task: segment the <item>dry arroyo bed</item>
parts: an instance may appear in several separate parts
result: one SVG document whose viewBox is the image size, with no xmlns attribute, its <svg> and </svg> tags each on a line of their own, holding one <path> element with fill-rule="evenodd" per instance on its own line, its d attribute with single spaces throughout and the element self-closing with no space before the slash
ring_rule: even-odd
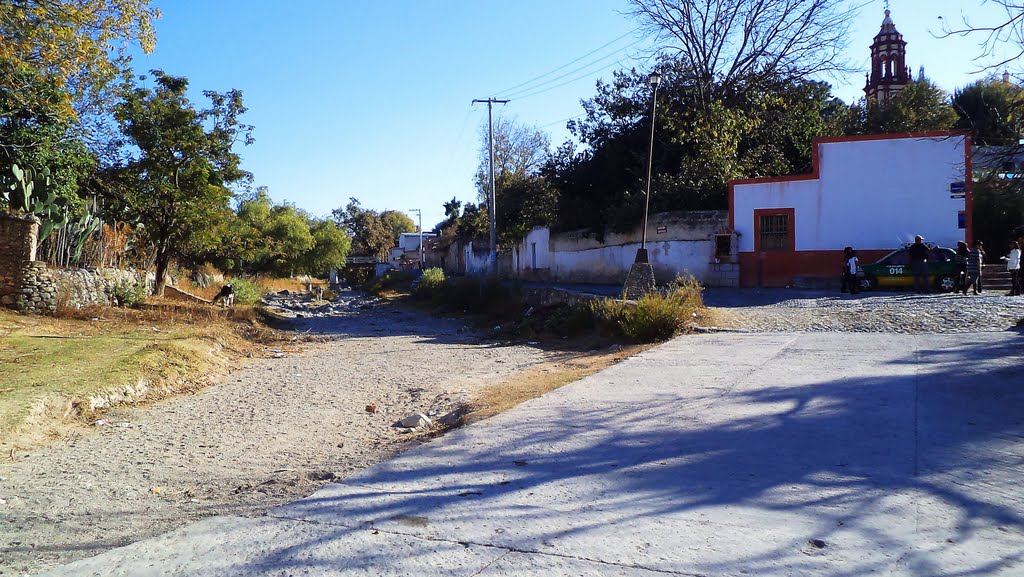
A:
<svg viewBox="0 0 1024 577">
<path fill-rule="evenodd" d="M 114 410 L 104 414 L 101 423 L 66 436 L 64 440 L 0 463 L 0 575 L 33 573 L 173 529 L 203 517 L 219 514 L 256 515 L 277 505 L 313 492 L 319 485 L 374 464 L 425 438 L 392 426 L 397 420 L 416 412 L 438 415 L 485 395 L 500 383 L 529 390 L 531 380 L 547 387 L 595 370 L 593 358 L 546 352 L 531 346 L 502 346 L 481 341 L 456 320 L 440 319 L 390 306 L 350 307 L 325 317 L 302 319 L 307 329 L 327 333 L 334 338 L 307 345 L 302 352 L 278 354 L 278 358 L 255 359 L 216 384 L 196 394 L 181 396 L 142 407 Z"/>
</svg>

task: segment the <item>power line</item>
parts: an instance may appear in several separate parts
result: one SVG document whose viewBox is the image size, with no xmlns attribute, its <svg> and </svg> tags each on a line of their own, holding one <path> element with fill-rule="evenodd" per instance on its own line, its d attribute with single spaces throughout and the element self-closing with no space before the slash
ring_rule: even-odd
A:
<svg viewBox="0 0 1024 577">
<path fill-rule="evenodd" d="M 546 77 L 572 65 L 596 53 L 641 29 L 642 28 L 638 27 L 593 50 L 582 56 L 552 70 L 527 81 L 494 93 L 508 93 Z M 613 52 L 612 54 L 618 53 L 642 41 L 641 39 Z"/>
<path fill-rule="evenodd" d="M 568 85 L 597 73 L 622 64 L 621 60 L 617 61 L 595 70 L 590 71 L 559 84 L 540 90 L 517 96 L 515 100 L 522 100 L 528 98 Z"/>
<path fill-rule="evenodd" d="M 531 93 L 537 89 L 560 80 L 608 59 L 617 57 L 622 50 L 625 50 L 643 41 L 639 40 L 618 51 L 611 53 L 573 69 L 561 75 L 530 87 L 528 87 L 507 95 L 514 98 L 517 94 L 527 93 Z M 607 66 L 600 69 L 589 72 L 584 75 L 600 71 L 610 66 Z"/>
</svg>

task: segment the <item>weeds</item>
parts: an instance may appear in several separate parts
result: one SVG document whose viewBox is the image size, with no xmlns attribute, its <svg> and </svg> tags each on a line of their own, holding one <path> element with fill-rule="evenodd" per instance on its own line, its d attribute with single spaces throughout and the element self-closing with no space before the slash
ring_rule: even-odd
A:
<svg viewBox="0 0 1024 577">
<path fill-rule="evenodd" d="M 265 289 L 257 283 L 244 278 L 235 278 L 231 280 L 235 296 L 235 301 L 240 304 L 252 306 L 258 303 L 265 293 Z"/>
<path fill-rule="evenodd" d="M 431 297 L 442 288 L 446 281 L 445 275 L 443 269 L 434 267 L 424 270 L 415 289 L 415 294 L 424 297 Z"/>
</svg>

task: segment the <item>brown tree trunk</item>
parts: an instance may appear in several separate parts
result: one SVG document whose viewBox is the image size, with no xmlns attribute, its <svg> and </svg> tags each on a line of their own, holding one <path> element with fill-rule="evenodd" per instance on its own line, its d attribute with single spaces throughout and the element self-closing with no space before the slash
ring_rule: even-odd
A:
<svg viewBox="0 0 1024 577">
<path fill-rule="evenodd" d="M 164 247 L 159 247 L 156 258 L 156 274 L 155 287 L 154 294 L 161 297 L 164 295 L 164 289 L 166 285 L 166 275 L 169 264 L 169 251 Z"/>
</svg>

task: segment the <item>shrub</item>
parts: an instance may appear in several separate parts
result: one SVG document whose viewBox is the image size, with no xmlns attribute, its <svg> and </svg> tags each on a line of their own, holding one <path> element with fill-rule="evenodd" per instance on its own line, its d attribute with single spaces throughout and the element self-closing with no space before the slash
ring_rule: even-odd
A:
<svg viewBox="0 0 1024 577">
<path fill-rule="evenodd" d="M 113 296 L 115 301 L 118 306 L 128 308 L 137 308 L 144 304 L 146 293 L 145 283 L 125 279 L 117 282 L 112 289 Z"/>
<path fill-rule="evenodd" d="M 436 268 L 429 268 L 423 271 L 415 287 L 415 293 L 420 296 L 429 297 L 444 286 L 446 279 L 443 269 L 434 267 Z"/>
<path fill-rule="evenodd" d="M 264 292 L 263 288 L 254 282 L 244 278 L 234 278 L 231 282 L 235 295 L 235 299 L 236 303 L 253 306 L 263 297 Z"/>
<path fill-rule="evenodd" d="M 601 324 L 614 333 L 619 334 L 634 342 L 653 342 L 668 339 L 691 324 L 703 307 L 702 288 L 693 277 L 679 277 L 669 285 L 664 293 L 653 293 L 643 297 L 633 304 L 613 299 L 603 299 L 592 304 L 594 315 Z"/>
</svg>

